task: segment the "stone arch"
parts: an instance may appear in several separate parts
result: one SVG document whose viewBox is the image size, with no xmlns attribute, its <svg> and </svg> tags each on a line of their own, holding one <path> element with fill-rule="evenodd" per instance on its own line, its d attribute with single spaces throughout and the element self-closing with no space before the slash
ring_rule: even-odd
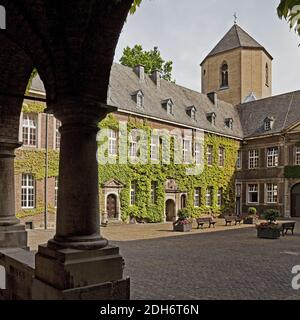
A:
<svg viewBox="0 0 300 320">
<path fill-rule="evenodd" d="M 105 203 L 107 216 L 108 219 L 116 219 L 120 220 L 121 215 L 120 212 L 120 199 L 118 191 L 111 191 L 106 195 L 105 199 Z M 113 213 L 111 210 L 114 208 L 109 208 L 109 199 L 110 197 L 114 197 L 115 203 L 114 202 L 115 208 L 115 214 L 113 217 Z M 110 205 L 112 205 L 111 203 Z"/>
<path fill-rule="evenodd" d="M 220 70 L 220 87 L 223 88 L 229 87 L 229 67 L 227 61 L 224 60 L 221 65 Z"/>
</svg>

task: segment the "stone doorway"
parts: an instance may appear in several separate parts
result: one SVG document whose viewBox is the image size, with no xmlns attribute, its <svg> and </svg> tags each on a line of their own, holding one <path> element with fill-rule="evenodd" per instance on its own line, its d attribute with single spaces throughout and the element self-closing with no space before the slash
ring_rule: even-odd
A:
<svg viewBox="0 0 300 320">
<path fill-rule="evenodd" d="M 175 201 L 171 199 L 170 199 L 166 201 L 166 221 L 169 222 L 173 222 L 176 218 L 176 208 Z"/>
<path fill-rule="evenodd" d="M 106 207 L 107 205 L 107 211 L 108 219 L 116 219 L 118 218 L 117 205 L 117 196 L 115 194 L 111 194 L 107 196 L 107 202 Z"/>
<path fill-rule="evenodd" d="M 291 216 L 294 217 L 300 217 L 300 184 L 296 184 L 292 189 L 291 194 Z"/>
</svg>

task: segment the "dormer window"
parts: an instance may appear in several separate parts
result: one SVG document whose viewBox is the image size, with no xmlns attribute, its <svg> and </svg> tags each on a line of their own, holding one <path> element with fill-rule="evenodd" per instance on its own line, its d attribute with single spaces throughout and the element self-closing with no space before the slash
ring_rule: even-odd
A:
<svg viewBox="0 0 300 320">
<path fill-rule="evenodd" d="M 207 120 L 213 125 L 217 124 L 216 123 L 216 115 L 213 111 L 212 113 L 208 113 L 207 116 Z"/>
<path fill-rule="evenodd" d="M 172 100 L 171 99 L 167 99 L 167 100 L 162 101 L 162 107 L 166 110 L 168 114 L 173 115 L 174 115 L 173 106 L 174 105 Z"/>
<path fill-rule="evenodd" d="M 186 110 L 187 114 L 191 117 L 192 120 L 196 120 L 196 110 L 195 106 L 190 106 L 192 107 L 188 107 Z"/>
<path fill-rule="evenodd" d="M 274 118 L 271 118 L 267 117 L 264 121 L 264 129 L 265 131 L 269 131 L 272 130 L 274 122 Z"/>
<path fill-rule="evenodd" d="M 228 118 L 226 119 L 225 120 L 225 126 L 230 129 L 233 129 L 233 119 L 232 118 Z"/>
<path fill-rule="evenodd" d="M 143 108 L 144 106 L 144 95 L 142 91 L 140 90 L 137 91 L 132 94 L 132 97 L 134 101 L 135 101 L 138 108 Z"/>
</svg>

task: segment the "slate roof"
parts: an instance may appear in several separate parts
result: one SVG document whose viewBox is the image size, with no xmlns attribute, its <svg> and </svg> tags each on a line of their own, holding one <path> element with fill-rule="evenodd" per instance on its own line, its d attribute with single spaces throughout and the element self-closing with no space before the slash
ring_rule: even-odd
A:
<svg viewBox="0 0 300 320">
<path fill-rule="evenodd" d="M 255 137 L 272 134 L 279 133 L 290 128 L 292 126 L 296 124 L 300 121 L 300 91 L 291 92 L 250 102 L 241 104 L 237 106 L 244 133 L 244 138 Z M 268 131 L 264 131 L 264 121 L 267 117 L 275 119 L 272 129 Z"/>
<path fill-rule="evenodd" d="M 132 68 L 114 63 L 112 67 L 110 81 L 110 96 L 107 103 L 116 107 L 122 110 L 132 112 L 144 116 L 154 117 L 160 120 L 165 120 L 177 123 L 182 125 L 195 127 L 206 131 L 238 138 L 242 138 L 243 134 L 237 110 L 237 108 L 228 103 L 218 100 L 217 106 L 211 102 L 207 95 L 194 91 L 173 83 L 161 79 L 161 87 L 157 88 L 155 84 L 149 76 L 145 74 L 145 80 L 141 81 Z M 137 107 L 136 103 L 130 94 L 140 89 L 144 94 L 144 108 Z M 161 103 L 167 99 L 172 99 L 173 104 L 173 115 L 167 113 Z M 195 105 L 196 113 L 196 120 L 194 120 L 187 114 L 187 108 Z M 207 119 L 207 114 L 215 111 L 216 117 L 216 126 L 212 125 Z M 227 128 L 224 121 L 228 118 L 233 118 L 233 129 Z"/>
<path fill-rule="evenodd" d="M 206 57 L 201 64 L 202 65 L 207 58 L 233 49 L 240 48 L 248 48 L 261 49 L 265 51 L 268 56 L 272 59 L 274 59 L 272 57 L 265 48 L 261 45 L 254 39 L 245 31 L 239 26 L 239 25 L 235 24 L 233 26 L 225 35 L 220 41 Z"/>
</svg>

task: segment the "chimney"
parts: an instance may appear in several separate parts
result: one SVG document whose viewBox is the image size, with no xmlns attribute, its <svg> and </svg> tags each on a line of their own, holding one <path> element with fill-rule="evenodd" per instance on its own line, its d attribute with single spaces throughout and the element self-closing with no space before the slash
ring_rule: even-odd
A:
<svg viewBox="0 0 300 320">
<path fill-rule="evenodd" d="M 138 65 L 134 67 L 133 70 L 142 82 L 143 80 L 144 82 L 145 76 L 145 70 L 143 65 Z"/>
<path fill-rule="evenodd" d="M 160 89 L 161 79 L 161 72 L 158 70 L 154 70 L 151 75 L 151 78 L 153 82 L 154 82 L 158 89 L 159 87 Z"/>
<path fill-rule="evenodd" d="M 209 92 L 211 93 L 207 93 L 207 95 L 209 99 L 213 104 L 217 106 L 218 102 L 218 97 L 216 92 Z"/>
</svg>

